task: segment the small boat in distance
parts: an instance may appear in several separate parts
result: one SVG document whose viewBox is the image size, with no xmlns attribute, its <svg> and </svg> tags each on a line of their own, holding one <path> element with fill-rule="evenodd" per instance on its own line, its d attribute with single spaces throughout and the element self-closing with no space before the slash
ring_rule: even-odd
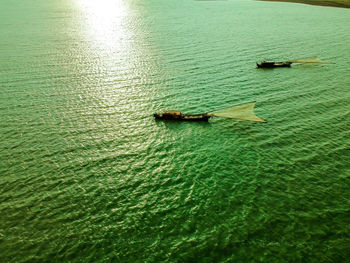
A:
<svg viewBox="0 0 350 263">
<path fill-rule="evenodd" d="M 332 64 L 334 63 L 321 61 L 318 57 L 310 57 L 312 58 L 290 60 L 283 62 L 265 61 L 259 62 L 261 63 L 257 63 L 256 62 L 257 68 L 266 68 L 285 67 L 291 67 L 292 62 L 293 63 L 312 64 Z"/>
<path fill-rule="evenodd" d="M 256 103 L 255 101 L 251 102 L 245 103 L 218 110 L 199 114 L 184 114 L 180 111 L 172 110 L 167 110 L 160 113 L 155 112 L 153 115 L 155 119 L 164 120 L 192 121 L 208 121 L 210 118 L 215 116 L 218 117 L 230 118 L 240 120 L 247 120 L 257 122 L 265 122 L 265 121 L 256 116 L 254 112 L 254 107 Z"/>
<path fill-rule="evenodd" d="M 267 68 L 284 67 L 290 67 L 292 63 L 293 62 L 276 62 L 264 61 L 260 63 L 256 63 L 258 68 Z"/>
</svg>

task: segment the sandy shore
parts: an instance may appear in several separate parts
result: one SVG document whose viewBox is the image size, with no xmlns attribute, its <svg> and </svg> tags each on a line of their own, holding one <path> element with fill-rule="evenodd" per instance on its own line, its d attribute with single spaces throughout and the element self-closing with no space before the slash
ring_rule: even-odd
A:
<svg viewBox="0 0 350 263">
<path fill-rule="evenodd" d="M 327 1 L 317 0 L 261 0 L 264 1 L 285 2 L 301 3 L 306 4 L 324 6 L 337 7 L 346 8 L 350 8 L 350 0 L 331 0 Z"/>
</svg>

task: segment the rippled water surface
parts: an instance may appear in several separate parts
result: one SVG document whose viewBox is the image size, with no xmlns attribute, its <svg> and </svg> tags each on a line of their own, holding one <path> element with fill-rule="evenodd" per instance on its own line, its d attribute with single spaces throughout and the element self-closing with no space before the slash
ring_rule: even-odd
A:
<svg viewBox="0 0 350 263">
<path fill-rule="evenodd" d="M 25 0 L 1 0 L 0 8 L 0 262 L 344 262 L 350 258 L 350 51 L 350 9 L 252 1 L 132 0 Z M 206 123 L 187 123 L 154 121 L 152 112 L 168 109 L 176 109 L 191 113 L 199 113 L 253 100 L 257 100 L 256 113 L 269 123 L 263 124 L 215 118 Z M 316 56 L 335 63 L 331 65 L 294 65 L 290 68 L 257 70 L 254 63 L 265 59 L 284 60 Z"/>
</svg>

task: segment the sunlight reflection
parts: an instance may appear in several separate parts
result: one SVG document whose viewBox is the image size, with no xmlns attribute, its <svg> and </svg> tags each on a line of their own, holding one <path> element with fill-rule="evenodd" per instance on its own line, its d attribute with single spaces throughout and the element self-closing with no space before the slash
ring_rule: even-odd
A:
<svg viewBox="0 0 350 263">
<path fill-rule="evenodd" d="M 110 49 L 120 48 L 122 44 L 124 39 L 128 37 L 127 22 L 126 20 L 128 12 L 128 8 L 124 0 L 78 0 L 85 19 L 85 24 L 88 29 L 89 35 L 91 35 L 93 41 L 101 47 L 99 48 Z"/>
</svg>

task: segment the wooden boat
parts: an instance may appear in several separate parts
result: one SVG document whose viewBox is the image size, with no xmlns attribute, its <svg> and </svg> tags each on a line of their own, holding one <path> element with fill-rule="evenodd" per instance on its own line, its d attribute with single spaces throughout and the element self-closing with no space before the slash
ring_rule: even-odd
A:
<svg viewBox="0 0 350 263">
<path fill-rule="evenodd" d="M 155 112 L 153 115 L 155 119 L 164 120 L 192 121 L 208 121 L 212 117 L 219 117 L 230 118 L 240 120 L 245 120 L 257 122 L 265 122 L 265 121 L 256 116 L 254 112 L 254 107 L 257 102 L 253 101 L 251 102 L 243 103 L 226 108 L 208 112 L 199 114 L 184 114 L 180 111 L 168 110 L 161 113 Z"/>
<path fill-rule="evenodd" d="M 163 111 L 163 113 L 154 113 L 153 115 L 156 119 L 171 120 L 191 121 L 208 121 L 211 116 L 210 117 L 207 113 L 199 114 L 184 114 L 180 111 Z"/>
<path fill-rule="evenodd" d="M 264 61 L 260 63 L 257 63 L 257 67 L 260 68 L 267 68 L 284 67 L 290 67 L 293 62 L 274 62 Z"/>
<path fill-rule="evenodd" d="M 312 58 L 290 60 L 283 62 L 265 61 L 259 62 L 261 63 L 256 63 L 256 64 L 258 68 L 266 68 L 285 67 L 291 67 L 291 64 L 294 63 L 313 64 L 333 64 L 332 62 L 328 62 L 322 61 L 317 57 L 310 57 Z"/>
</svg>

